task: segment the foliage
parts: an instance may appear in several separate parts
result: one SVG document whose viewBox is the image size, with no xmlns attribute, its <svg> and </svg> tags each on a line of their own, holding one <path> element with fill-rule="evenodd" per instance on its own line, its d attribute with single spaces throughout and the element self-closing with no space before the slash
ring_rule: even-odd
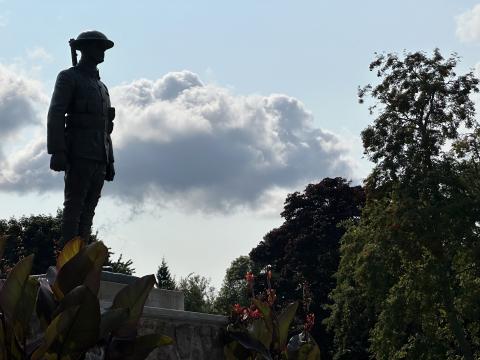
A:
<svg viewBox="0 0 480 360">
<path fill-rule="evenodd" d="M 275 360 L 279 359 L 310 360 L 320 359 L 320 351 L 317 344 L 310 334 L 314 321 L 314 314 L 309 314 L 302 329 L 292 337 L 288 336 L 299 304 L 298 301 L 288 304 L 279 312 L 275 310 L 276 294 L 270 283 L 272 272 L 268 268 L 265 272 L 267 285 L 266 291 L 255 296 L 253 284 L 255 277 L 251 272 L 247 272 L 245 277 L 252 295 L 251 300 L 251 305 L 246 307 L 236 304 L 232 308 L 231 323 L 227 326 L 227 331 L 231 339 L 224 347 L 224 353 L 227 360 L 248 359 L 258 359 Z"/>
<path fill-rule="evenodd" d="M 0 360 L 26 360 L 52 359 L 65 360 L 82 359 L 87 351 L 93 347 L 101 349 L 108 359 L 127 359 L 134 360 L 146 358 L 151 351 L 159 346 L 171 344 L 173 339 L 156 333 L 138 337 L 136 328 L 146 299 L 155 282 L 154 275 L 146 276 L 125 287 L 116 295 L 110 308 L 101 313 L 97 295 L 100 285 L 100 275 L 102 267 L 108 255 L 107 247 L 101 242 L 95 242 L 86 246 L 80 238 L 75 238 L 66 244 L 57 259 L 56 266 L 50 268 L 46 279 L 38 279 L 30 276 L 34 261 L 34 254 L 26 257 L 13 267 L 0 291 Z M 32 340 L 29 333 L 32 316 L 35 311 L 44 333 L 41 337 Z M 4 253 L 7 237 L 0 237 L 0 257 Z"/>
<path fill-rule="evenodd" d="M 33 253 L 35 257 L 32 267 L 32 273 L 38 274 L 45 273 L 49 266 L 54 265 L 57 252 L 62 248 L 58 241 L 61 235 L 61 231 L 62 215 L 59 211 L 55 217 L 47 215 L 32 215 L 28 217 L 24 216 L 18 219 L 12 218 L 8 220 L 0 220 L 0 234 L 7 235 L 7 243 L 4 256 L 0 263 L 0 273 L 6 273 L 21 259 Z"/>
<path fill-rule="evenodd" d="M 341 243 L 341 260 L 337 275 L 337 285 L 331 295 L 334 302 L 328 324 L 335 334 L 336 359 L 472 359 L 480 357 L 480 339 L 478 335 L 480 314 L 479 297 L 480 253 L 479 220 L 480 212 L 478 157 L 474 105 L 469 96 L 477 90 L 478 81 L 471 72 L 461 76 L 454 73 L 458 59 L 455 55 L 445 60 L 437 49 L 431 57 L 419 52 L 404 54 L 403 58 L 395 54 L 379 55 L 370 67 L 381 80 L 379 84 L 360 89 L 360 100 L 370 94 L 374 103 L 370 110 L 377 115 L 375 122 L 362 133 L 365 152 L 376 165 L 366 182 L 367 201 L 359 224 L 350 226 Z"/>
<path fill-rule="evenodd" d="M 35 254 L 34 262 L 32 268 L 32 274 L 44 274 L 50 266 L 55 265 L 55 260 L 57 255 L 64 245 L 61 241 L 61 232 L 63 214 L 62 210 L 58 210 L 56 216 L 48 215 L 36 215 L 24 216 L 18 219 L 12 218 L 8 220 L 0 220 L 0 235 L 7 235 L 7 243 L 4 257 L 0 261 L 0 274 L 6 274 L 21 259 L 31 254 Z M 113 253 L 109 251 L 109 257 L 105 265 L 109 267 L 115 272 L 123 273 L 129 275 L 134 273 L 131 260 L 124 261 L 121 254 L 117 260 L 112 260 Z M 99 241 L 97 234 L 91 234 L 91 241 Z"/>
<path fill-rule="evenodd" d="M 118 273 L 128 275 L 132 275 L 135 273 L 135 269 L 133 267 L 133 260 L 129 259 L 125 261 L 123 259 L 123 254 L 120 254 L 118 258 L 115 260 L 112 259 L 114 253 L 109 250 L 109 256 L 106 262 L 105 266 L 109 268 L 111 272 Z"/>
<path fill-rule="evenodd" d="M 250 300 L 247 285 L 244 280 L 244 274 L 252 270 L 252 262 L 248 256 L 241 256 L 232 261 L 230 266 L 226 271 L 222 286 L 215 300 L 215 308 L 220 314 L 229 315 L 231 311 L 231 304 L 236 303 L 245 306 L 249 304 Z"/>
<path fill-rule="evenodd" d="M 157 287 L 161 289 L 170 290 L 175 290 L 176 288 L 176 284 L 174 279 L 171 274 L 168 266 L 164 258 L 162 258 L 162 262 L 157 271 L 157 276 L 156 274 L 157 282 Z"/>
<path fill-rule="evenodd" d="M 346 230 L 340 225 L 347 220 L 357 220 L 360 214 L 360 210 L 364 203 L 364 192 L 360 186 L 351 186 L 349 182 L 342 178 L 325 178 L 320 183 L 308 185 L 303 193 L 298 192 L 288 195 L 281 215 L 285 220 L 281 226 L 269 232 L 258 246 L 251 251 L 250 256 L 255 267 L 262 268 L 270 264 L 277 271 L 274 276 L 280 304 L 286 304 L 302 298 L 303 287 L 298 285 L 305 283 L 309 285 L 312 299 L 311 310 L 321 318 L 325 318 L 328 314 L 324 307 L 328 301 L 328 295 L 335 286 L 333 275 L 338 269 L 340 239 Z M 318 324 L 312 334 L 322 349 L 322 353 L 327 357 L 332 348 L 333 339 L 322 324 Z"/>
<path fill-rule="evenodd" d="M 177 288 L 184 293 L 184 298 L 185 310 L 189 311 L 207 313 L 214 313 L 214 288 L 210 284 L 210 280 L 200 275 L 191 273 L 185 278 L 181 278 Z"/>
</svg>

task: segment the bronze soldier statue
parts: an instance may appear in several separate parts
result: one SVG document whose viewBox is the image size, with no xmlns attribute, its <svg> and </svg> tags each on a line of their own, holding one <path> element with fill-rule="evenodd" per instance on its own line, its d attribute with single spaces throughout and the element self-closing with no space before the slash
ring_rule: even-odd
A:
<svg viewBox="0 0 480 360">
<path fill-rule="evenodd" d="M 99 31 L 85 31 L 76 38 L 70 40 L 73 66 L 60 72 L 57 78 L 48 113 L 47 130 L 47 150 L 51 155 L 50 168 L 55 171 L 65 171 L 64 203 L 62 232 L 64 243 L 76 236 L 81 236 L 86 242 L 90 242 L 91 227 L 97 203 L 105 180 L 112 181 L 115 174 L 111 136 L 115 111 L 111 105 L 107 88 L 100 79 L 97 64 L 104 62 L 104 52 L 115 44 Z M 77 65 L 76 50 L 81 51 L 81 58 Z"/>
</svg>

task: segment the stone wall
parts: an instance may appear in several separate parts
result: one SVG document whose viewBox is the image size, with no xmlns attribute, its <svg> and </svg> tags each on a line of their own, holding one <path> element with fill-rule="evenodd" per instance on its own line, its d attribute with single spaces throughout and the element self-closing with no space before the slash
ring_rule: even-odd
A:
<svg viewBox="0 0 480 360">
<path fill-rule="evenodd" d="M 224 359 L 223 352 L 223 340 L 224 332 L 227 322 L 227 317 L 223 316 L 184 311 L 184 296 L 182 292 L 156 289 L 152 289 L 143 312 L 139 327 L 139 334 L 160 333 L 174 338 L 175 344 L 158 349 L 151 353 L 147 360 L 161 359 L 166 360 L 215 360 Z M 131 282 L 134 277 L 103 272 L 99 295 L 102 308 L 108 308 L 115 295 L 122 287 Z M 89 359 L 99 359 L 93 356 Z"/>
<path fill-rule="evenodd" d="M 160 348 L 151 353 L 147 360 L 161 359 L 164 360 L 215 360 L 224 359 L 223 352 L 223 341 L 224 331 L 227 321 L 225 316 L 205 314 L 192 312 L 149 307 L 145 307 L 142 319 L 140 325 L 140 334 L 157 333 L 161 333 L 170 336 L 175 340 L 175 344 L 167 347 Z"/>
</svg>

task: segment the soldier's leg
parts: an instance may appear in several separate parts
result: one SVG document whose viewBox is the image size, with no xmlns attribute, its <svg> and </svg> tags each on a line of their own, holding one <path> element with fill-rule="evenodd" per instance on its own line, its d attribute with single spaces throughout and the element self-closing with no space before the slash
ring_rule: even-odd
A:
<svg viewBox="0 0 480 360">
<path fill-rule="evenodd" d="M 65 190 L 64 194 L 65 198 L 64 203 L 63 219 L 62 230 L 64 242 L 68 241 L 74 237 L 79 235 L 79 225 L 81 215 L 90 186 L 92 173 L 94 169 L 88 164 L 92 162 L 85 159 L 72 159 L 65 173 Z"/>
<path fill-rule="evenodd" d="M 106 164 L 98 162 L 99 163 L 95 163 L 95 167 L 92 173 L 90 186 L 86 195 L 84 205 L 82 211 L 80 215 L 79 230 L 79 235 L 90 243 L 91 228 L 96 207 L 98 203 L 100 197 L 104 182 L 106 173 Z"/>
</svg>

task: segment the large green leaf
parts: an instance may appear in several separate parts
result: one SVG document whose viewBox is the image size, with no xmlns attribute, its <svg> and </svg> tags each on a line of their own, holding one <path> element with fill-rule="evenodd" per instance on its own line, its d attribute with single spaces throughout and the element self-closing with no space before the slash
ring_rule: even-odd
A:
<svg viewBox="0 0 480 360">
<path fill-rule="evenodd" d="M 273 313 L 271 308 L 268 303 L 266 303 L 255 298 L 252 300 L 254 304 L 259 310 L 262 314 L 265 321 L 265 323 L 269 331 L 273 334 L 274 332 L 273 317 Z"/>
<path fill-rule="evenodd" d="M 18 262 L 9 274 L 0 292 L 0 307 L 9 321 L 13 321 L 16 311 L 18 303 L 19 303 L 27 285 L 29 276 L 32 268 L 34 255 L 31 255 Z"/>
<path fill-rule="evenodd" d="M 41 359 L 45 352 L 50 351 L 50 347 L 55 344 L 54 352 L 58 353 L 60 358 L 64 357 L 76 358 L 82 352 L 87 350 L 97 342 L 99 333 L 100 317 L 100 308 L 98 299 L 87 286 L 82 285 L 77 287 L 67 294 L 59 305 L 59 311 L 61 311 L 54 319 L 45 332 L 45 342 L 33 355 L 31 360 Z"/>
<path fill-rule="evenodd" d="M 77 236 L 72 239 L 68 242 L 67 242 L 58 256 L 57 259 L 56 267 L 58 271 L 62 268 L 65 263 L 66 263 L 76 255 L 80 252 L 81 249 L 85 247 L 85 243 L 81 237 Z"/>
<path fill-rule="evenodd" d="M 73 320 L 77 311 L 78 313 L 79 305 L 68 309 L 61 313 L 56 317 L 55 317 L 47 328 L 44 335 L 44 340 L 40 347 L 35 350 L 31 357 L 31 360 L 40 360 L 51 358 L 46 353 L 59 337 L 66 332 L 70 324 Z"/>
<path fill-rule="evenodd" d="M 67 262 L 63 266 L 58 273 L 52 289 L 56 297 L 60 300 L 70 291 L 79 285 L 86 284 L 94 294 L 98 293 L 100 282 L 100 274 L 102 265 L 104 264 L 108 256 L 108 250 L 102 242 L 98 241 L 91 244 L 83 248 Z"/>
<path fill-rule="evenodd" d="M 156 281 L 154 275 L 148 275 L 138 279 L 133 283 L 126 286 L 119 291 L 115 297 L 112 303 L 111 309 L 125 308 L 129 309 L 129 318 L 120 328 L 115 331 L 115 335 L 121 337 L 125 336 L 127 337 L 136 334 L 136 330 L 137 324 L 142 313 L 145 302 Z"/>
<path fill-rule="evenodd" d="M 268 349 L 270 348 L 273 334 L 268 328 L 263 318 L 259 318 L 261 319 L 256 319 L 248 326 L 247 330 L 250 335 L 254 338 L 258 340 Z"/>
<path fill-rule="evenodd" d="M 167 336 L 159 334 L 148 334 L 124 341 L 124 339 L 114 338 L 109 349 L 109 360 L 145 360 L 153 350 L 159 347 L 173 344 L 173 339 Z"/>
<path fill-rule="evenodd" d="M 112 332 L 116 330 L 129 319 L 129 308 L 119 308 L 117 309 L 109 309 L 105 311 L 105 312 L 101 314 L 100 335 L 99 334 L 100 339 L 104 339 Z"/>
<path fill-rule="evenodd" d="M 248 350 L 244 347 L 237 341 L 235 340 L 236 341 L 231 341 L 224 346 L 224 356 L 226 360 L 237 360 L 242 359 L 249 360 L 253 360 L 253 356 L 251 351 Z"/>
<path fill-rule="evenodd" d="M 266 360 L 272 360 L 269 350 L 264 346 L 260 340 L 254 338 L 244 330 L 236 329 L 231 326 L 227 326 L 227 330 L 230 336 L 234 339 L 238 341 L 241 345 L 247 349 L 254 351 L 260 355 Z"/>
<path fill-rule="evenodd" d="M 58 305 L 52 292 L 45 279 L 40 280 L 40 285 L 38 293 L 37 301 L 36 306 L 36 312 L 41 324 L 42 328 L 45 330 L 53 319 L 54 312 Z"/>
<path fill-rule="evenodd" d="M 15 315 L 13 320 L 14 332 L 16 337 L 20 344 L 24 344 L 27 337 L 31 319 L 34 311 L 39 285 L 38 280 L 34 278 L 28 277 L 23 288 L 22 294 L 20 297 L 15 310 Z"/>
<path fill-rule="evenodd" d="M 288 332 L 290 325 L 294 318 L 298 308 L 299 304 L 297 300 L 296 302 L 289 304 L 281 313 L 278 317 L 279 332 L 278 337 L 279 335 L 279 345 L 282 350 L 287 343 L 288 337 Z"/>
</svg>

